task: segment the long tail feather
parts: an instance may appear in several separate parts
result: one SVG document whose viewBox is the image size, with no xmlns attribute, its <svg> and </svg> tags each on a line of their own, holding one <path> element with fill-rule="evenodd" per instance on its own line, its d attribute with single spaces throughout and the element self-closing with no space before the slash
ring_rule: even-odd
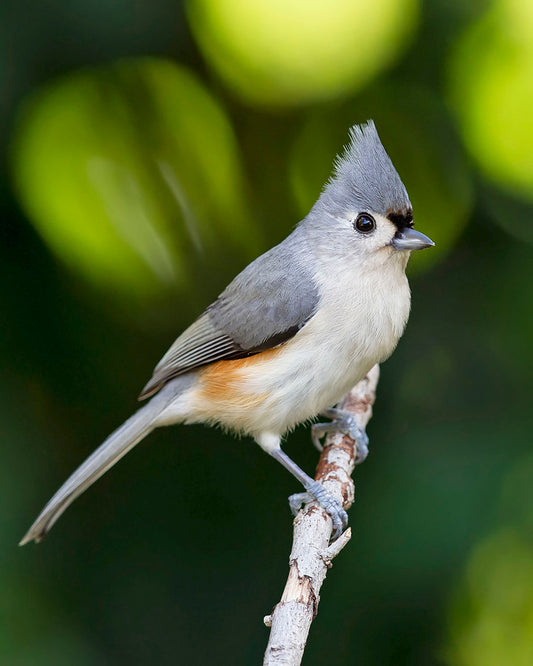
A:
<svg viewBox="0 0 533 666">
<path fill-rule="evenodd" d="M 161 402 L 158 395 L 144 407 L 139 410 L 107 438 L 82 464 L 67 480 L 49 501 L 19 544 L 23 545 L 33 540 L 39 542 L 44 537 L 68 506 L 90 486 L 147 435 L 157 425 L 155 422 L 162 409 Z"/>
</svg>

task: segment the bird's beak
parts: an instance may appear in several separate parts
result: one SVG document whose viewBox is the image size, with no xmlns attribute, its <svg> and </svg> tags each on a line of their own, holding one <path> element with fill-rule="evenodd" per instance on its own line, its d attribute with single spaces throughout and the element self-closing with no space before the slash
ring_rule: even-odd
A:
<svg viewBox="0 0 533 666">
<path fill-rule="evenodd" d="M 435 244 L 431 239 L 422 233 L 414 229 L 406 227 L 401 231 L 397 232 L 391 243 L 392 247 L 396 250 L 405 250 L 410 251 L 419 250 L 434 246 Z"/>
</svg>

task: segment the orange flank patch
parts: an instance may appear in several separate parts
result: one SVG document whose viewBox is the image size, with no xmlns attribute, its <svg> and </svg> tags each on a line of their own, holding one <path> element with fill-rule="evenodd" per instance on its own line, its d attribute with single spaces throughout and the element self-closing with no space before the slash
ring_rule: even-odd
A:
<svg viewBox="0 0 533 666">
<path fill-rule="evenodd" d="M 257 393 L 251 394 L 246 388 L 246 377 L 252 374 L 255 366 L 276 356 L 282 351 L 282 347 L 278 347 L 242 359 L 224 360 L 213 363 L 200 370 L 199 397 L 211 403 L 228 403 L 236 407 L 243 407 L 259 405 L 267 395 Z"/>
</svg>

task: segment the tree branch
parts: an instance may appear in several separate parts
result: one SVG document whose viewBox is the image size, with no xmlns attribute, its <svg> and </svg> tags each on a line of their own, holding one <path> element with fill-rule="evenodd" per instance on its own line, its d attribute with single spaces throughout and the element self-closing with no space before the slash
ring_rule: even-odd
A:
<svg viewBox="0 0 533 666">
<path fill-rule="evenodd" d="M 289 575 L 280 601 L 275 607 L 271 615 L 264 617 L 265 625 L 271 627 L 270 636 L 262 666 L 298 666 L 301 662 L 311 624 L 317 613 L 320 589 L 333 559 L 351 539 L 350 527 L 330 546 L 332 527 L 330 516 L 315 502 L 308 504 L 299 512 L 294 521 L 293 543 L 289 563 Z M 344 509 L 348 509 L 354 501 L 354 484 L 350 474 L 353 472 L 357 450 L 354 441 L 339 432 L 328 435 L 316 470 L 315 479 L 323 484 L 331 494 L 343 502 Z M 352 413 L 360 426 L 365 427 L 372 415 L 372 411 L 379 374 L 379 367 L 377 364 L 348 394 L 338 406 Z"/>
</svg>

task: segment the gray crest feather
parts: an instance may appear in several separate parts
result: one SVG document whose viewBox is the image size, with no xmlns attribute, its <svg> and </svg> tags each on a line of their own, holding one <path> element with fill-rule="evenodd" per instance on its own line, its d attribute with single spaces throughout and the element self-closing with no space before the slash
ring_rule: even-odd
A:
<svg viewBox="0 0 533 666">
<path fill-rule="evenodd" d="M 349 132 L 350 142 L 336 159 L 334 166 L 334 173 L 327 185 L 321 198 L 326 198 L 328 204 L 345 208 L 353 208 L 355 204 L 359 210 L 371 211 L 382 215 L 395 214 L 409 214 L 412 208 L 407 191 L 382 144 L 373 121 L 369 120 L 366 124 L 352 126 Z"/>
</svg>

